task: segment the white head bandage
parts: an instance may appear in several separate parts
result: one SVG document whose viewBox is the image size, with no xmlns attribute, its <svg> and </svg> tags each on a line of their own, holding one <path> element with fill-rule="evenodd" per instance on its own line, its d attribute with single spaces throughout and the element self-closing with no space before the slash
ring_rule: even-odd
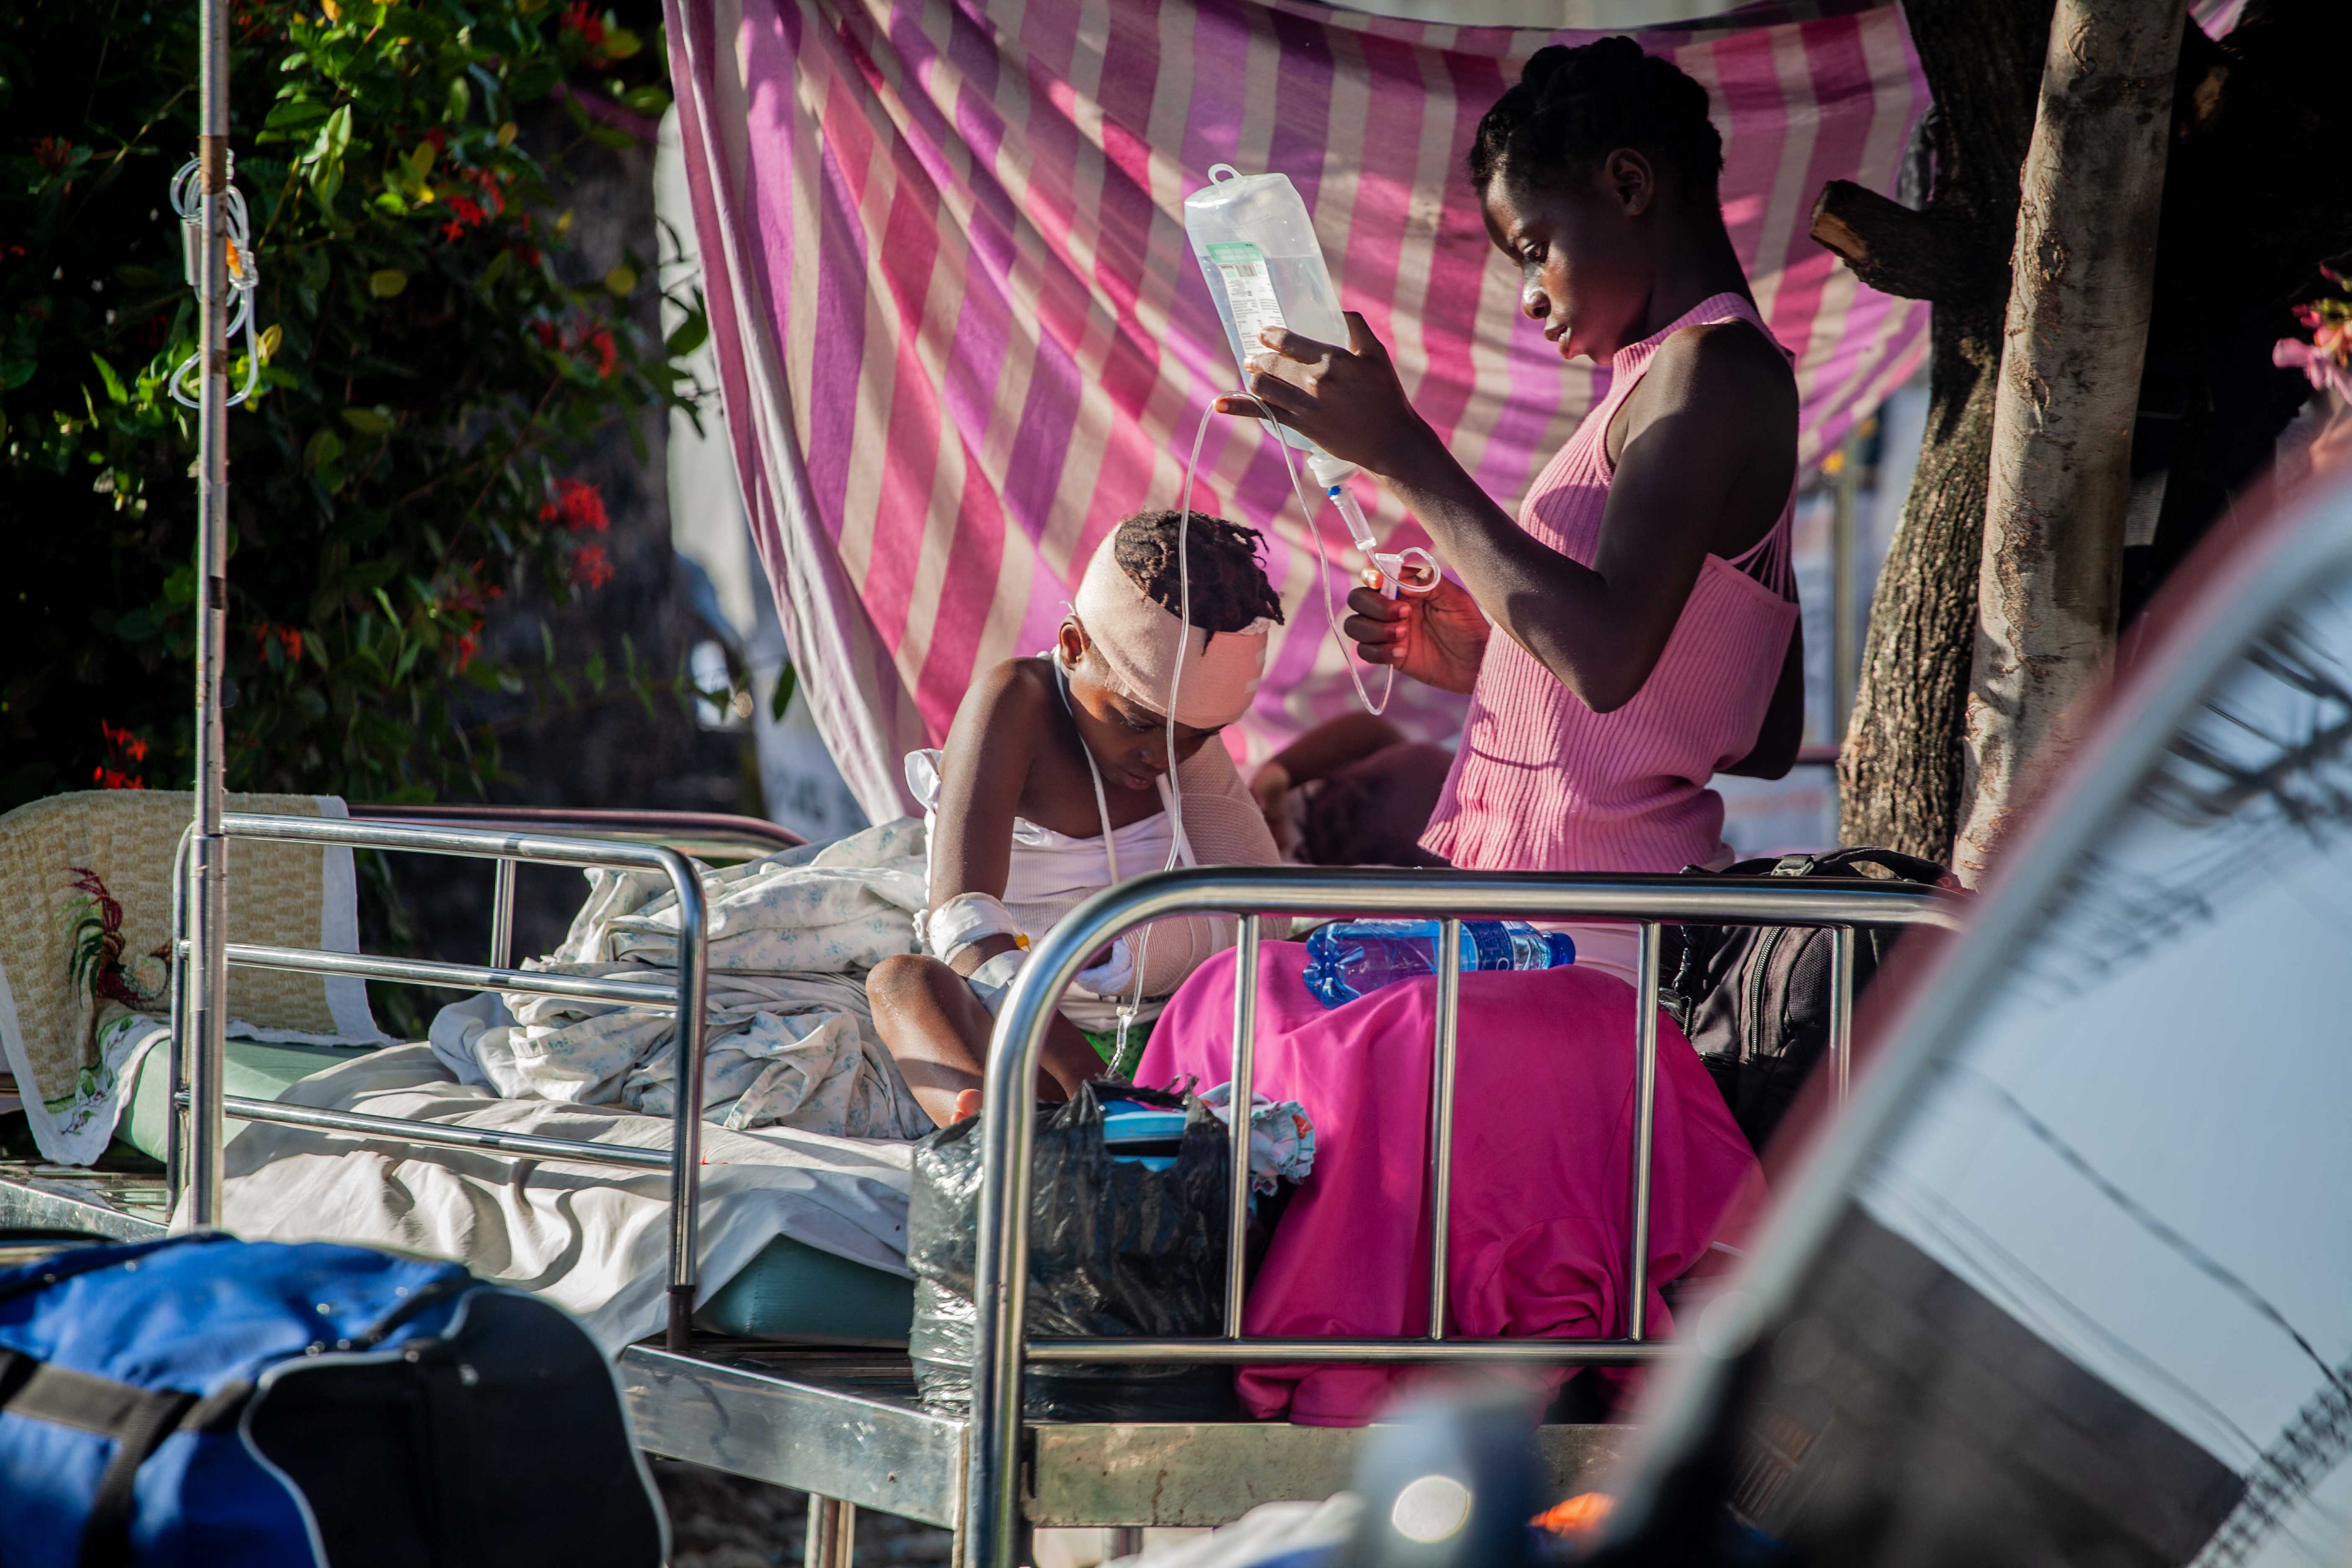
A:
<svg viewBox="0 0 2352 1568">
<path fill-rule="evenodd" d="M 1072 607 L 1108 672 L 1107 683 L 1121 697 L 1165 715 L 1178 658 L 1179 616 L 1150 598 L 1116 562 L 1116 529 L 1098 545 L 1080 584 Z M 1182 626 L 1182 679 L 1178 690 L 1176 721 L 1195 730 L 1213 730 L 1240 719 L 1250 709 L 1263 672 L 1269 623 L 1262 618 L 1244 630 L 1210 635 L 1196 626 Z"/>
</svg>

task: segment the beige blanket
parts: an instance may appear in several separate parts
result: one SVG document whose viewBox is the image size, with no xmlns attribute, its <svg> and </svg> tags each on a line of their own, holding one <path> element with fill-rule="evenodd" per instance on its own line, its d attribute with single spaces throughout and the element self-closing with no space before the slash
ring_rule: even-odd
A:
<svg viewBox="0 0 2352 1568">
<path fill-rule="evenodd" d="M 42 1155 L 62 1163 L 89 1163 L 109 1143 L 139 1056 L 160 1041 L 169 1009 L 173 868 L 194 807 L 187 793 L 137 790 L 73 793 L 49 797 L 0 816 L 0 1066 L 12 1075 Z M 357 952 L 355 885 L 349 849 L 233 841 L 228 851 L 228 941 Z M 234 1032 L 256 1037 L 382 1044 L 361 981 L 237 968 L 230 973 L 227 1001 Z M 257 795 L 228 796 L 227 809 L 312 816 L 345 815 L 342 802 L 331 796 Z"/>
</svg>

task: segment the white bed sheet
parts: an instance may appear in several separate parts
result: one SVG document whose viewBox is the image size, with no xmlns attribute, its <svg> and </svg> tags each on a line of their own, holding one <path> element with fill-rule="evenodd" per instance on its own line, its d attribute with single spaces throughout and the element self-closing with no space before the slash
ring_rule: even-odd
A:
<svg viewBox="0 0 2352 1568">
<path fill-rule="evenodd" d="M 609 1353 L 661 1330 L 666 1320 L 669 1174 L 436 1148 L 431 1150 L 257 1122 L 226 1148 L 223 1226 L 245 1238 L 350 1241 L 461 1259 L 481 1276 L 535 1291 L 576 1313 Z M 776 1235 L 904 1277 L 912 1143 L 839 1138 L 779 1127 L 738 1132 L 704 1125 L 698 1305 L 728 1282 Z M 383 1048 L 303 1079 L 281 1097 L 286 1103 L 646 1148 L 668 1148 L 668 1121 L 610 1107 L 499 1099 L 458 1083 L 425 1044 Z"/>
</svg>

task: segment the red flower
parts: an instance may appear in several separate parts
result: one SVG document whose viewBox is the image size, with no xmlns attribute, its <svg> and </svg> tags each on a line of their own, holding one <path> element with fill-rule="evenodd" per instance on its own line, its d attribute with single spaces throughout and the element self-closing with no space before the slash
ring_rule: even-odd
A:
<svg viewBox="0 0 2352 1568">
<path fill-rule="evenodd" d="M 569 477 L 557 479 L 555 499 L 541 508 L 540 517 L 542 521 L 561 521 L 569 531 L 575 533 L 605 531 L 609 526 L 609 519 L 599 491 L 583 482 Z"/>
<path fill-rule="evenodd" d="M 100 788 L 109 790 L 124 789 L 145 789 L 144 782 L 131 775 L 108 767 L 100 766 L 93 770 L 93 780 Z"/>
<path fill-rule="evenodd" d="M 614 374 L 617 361 L 616 348 L 611 332 L 604 327 L 597 327 L 585 333 L 580 341 L 580 347 L 593 353 L 595 361 L 595 373 L 600 379 L 608 378 Z"/>
<path fill-rule="evenodd" d="M 437 155 L 446 151 L 448 137 L 446 131 L 437 126 L 427 130 L 424 134 L 423 140 L 432 144 Z"/>
<path fill-rule="evenodd" d="M 561 19 L 563 29 L 578 33 L 590 50 L 601 49 L 606 39 L 603 21 L 593 14 L 586 0 L 574 0 Z"/>
<path fill-rule="evenodd" d="M 614 576 L 614 569 L 602 544 L 591 543 L 580 547 L 573 555 L 570 567 L 570 581 L 592 591 L 600 588 Z"/>
<path fill-rule="evenodd" d="M 257 656 L 265 655 L 269 639 L 274 637 L 278 643 L 289 663 L 299 662 L 303 649 L 303 635 L 298 628 L 283 626 L 275 626 L 265 620 L 255 627 Z"/>
<path fill-rule="evenodd" d="M 486 224 L 489 215 L 469 196 L 459 195 L 449 197 L 447 207 L 452 215 L 451 220 L 442 226 L 445 237 L 453 243 L 469 229 Z"/>
<path fill-rule="evenodd" d="M 33 143 L 33 157 L 45 168 L 53 172 L 63 168 L 70 162 L 76 150 L 75 145 L 68 139 L 52 135 L 45 135 L 35 140 Z"/>
<path fill-rule="evenodd" d="M 488 170 L 478 169 L 464 170 L 464 177 L 478 188 L 488 205 L 488 216 L 503 215 L 505 202 L 499 178 Z"/>
<path fill-rule="evenodd" d="M 543 317 L 533 319 L 530 323 L 530 329 L 543 348 L 551 353 L 557 351 L 561 343 L 561 335 L 554 322 Z"/>
<path fill-rule="evenodd" d="M 143 762 L 150 748 L 145 741 L 125 728 L 118 728 L 101 720 L 100 724 L 102 734 L 110 751 L 134 763 Z"/>
<path fill-rule="evenodd" d="M 477 625 L 460 634 L 456 643 L 457 658 L 457 668 L 461 672 L 467 668 L 478 651 L 480 626 Z"/>
</svg>

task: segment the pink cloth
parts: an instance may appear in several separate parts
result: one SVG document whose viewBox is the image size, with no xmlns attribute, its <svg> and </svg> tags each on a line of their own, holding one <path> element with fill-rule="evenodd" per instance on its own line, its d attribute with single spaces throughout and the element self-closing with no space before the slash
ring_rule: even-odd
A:
<svg viewBox="0 0 2352 1568">
<path fill-rule="evenodd" d="M 1594 972 L 1570 967 L 1531 973 L 1476 973 L 1462 975 L 1449 1253 L 1449 1331 L 1467 1337 L 1611 1337 L 1625 1331 L 1633 1071 L 1632 988 Z M 1430 1237 L 1426 1184 L 1434 981 L 1396 984 L 1328 1012 L 1304 988 L 1304 944 L 1271 942 L 1263 946 L 1253 1088 L 1302 1104 L 1318 1127 L 1317 1164 L 1283 1216 L 1245 1303 L 1244 1331 L 1258 1335 L 1365 1337 L 1426 1332 Z M 1648 1324 L 1662 1338 L 1673 1324 L 1657 1288 L 1689 1269 L 1718 1235 L 1731 1240 L 1763 1192 L 1753 1157 L 1699 1059 L 1670 1020 L 1661 1016 L 1654 1167 Z M 1135 1080 L 1162 1086 L 1192 1075 L 1205 1086 L 1229 1080 L 1234 952 L 1207 962 L 1177 994 L 1151 1035 Z M 1314 1425 L 1359 1425 L 1381 1415 L 1411 1371 L 1304 1365 L 1248 1367 L 1238 1377 L 1241 1398 L 1255 1415 Z"/>
<path fill-rule="evenodd" d="M 1518 497 L 1592 401 L 1601 367 L 1566 363 L 1516 310 L 1516 269 L 1489 243 L 1462 160 L 1479 119 L 1542 45 L 1588 43 L 1603 33 L 1524 29 L 1390 17 L 1297 0 L 666 0 L 667 42 L 727 432 L 751 525 L 814 722 L 873 821 L 909 811 L 899 763 L 908 751 L 940 744 L 966 691 L 995 662 L 1050 642 L 1096 540 L 1129 511 L 1176 505 L 1202 405 L 1238 379 L 1217 309 L 1187 243 L 1181 205 L 1215 163 L 1287 174 L 1306 203 L 1339 295 L 1387 343 L 1419 413 L 1449 437 L 1489 495 Z M 1809 468 L 1908 377 L 1926 352 L 1929 306 L 1866 289 L 1808 233 L 1810 207 L 1831 179 L 1891 194 L 1928 92 L 1898 6 L 1800 3 L 1635 35 L 1704 86 L 1725 145 L 1720 193 L 1728 237 L 1778 337 L 1802 349 L 1799 447 Z M 1224 737 L 1244 769 L 1357 702 L 1327 617 L 1318 563 L 1276 443 L 1252 420 L 1213 422 L 1192 505 L 1262 530 L 1288 620 L 1273 630 L 1256 704 Z M 1452 735 L 1464 705 L 1456 695 L 1402 681 L 1389 713 L 1420 739 Z M 1357 487 L 1387 550 L 1427 542 L 1393 496 Z M 1360 562 L 1326 509 L 1330 587 L 1342 599 Z"/>
<path fill-rule="evenodd" d="M 1488 644 L 1456 758 L 1422 845 L 1463 868 L 1670 873 L 1716 858 L 1721 843 L 1722 799 L 1706 785 L 1715 772 L 1753 750 L 1780 673 L 1799 610 L 1788 563 L 1792 503 L 1757 545 L 1736 561 L 1707 555 L 1659 661 L 1633 700 L 1610 714 L 1596 714 L 1514 639 L 1498 635 Z M 1717 294 L 1612 359 L 1611 388 L 1537 480 L 1518 522 L 1536 540 L 1589 567 L 1595 558 L 1613 471 L 1605 449 L 1608 426 L 1669 334 L 1689 325 L 1743 319 L 1764 330 L 1753 306 L 1737 294 Z"/>
</svg>

